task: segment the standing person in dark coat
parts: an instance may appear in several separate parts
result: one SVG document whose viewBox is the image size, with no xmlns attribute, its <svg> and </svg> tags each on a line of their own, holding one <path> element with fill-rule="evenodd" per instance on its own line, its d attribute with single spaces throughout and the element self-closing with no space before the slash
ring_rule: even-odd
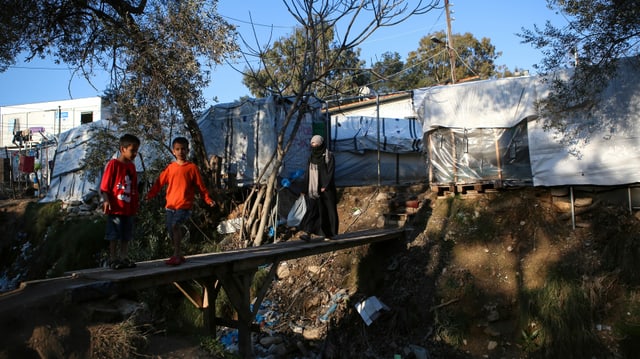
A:
<svg viewBox="0 0 640 359">
<path fill-rule="evenodd" d="M 322 236 L 326 239 L 330 239 L 338 234 L 339 222 L 337 210 L 337 195 L 334 177 L 335 169 L 335 161 L 333 153 L 327 149 L 326 144 L 322 136 L 316 135 L 310 140 L 311 149 L 311 153 L 308 164 L 307 171 L 305 171 L 305 188 L 301 194 L 307 196 L 307 211 L 300 226 L 303 232 L 300 238 L 306 240 L 312 239 L 310 235 Z"/>
</svg>

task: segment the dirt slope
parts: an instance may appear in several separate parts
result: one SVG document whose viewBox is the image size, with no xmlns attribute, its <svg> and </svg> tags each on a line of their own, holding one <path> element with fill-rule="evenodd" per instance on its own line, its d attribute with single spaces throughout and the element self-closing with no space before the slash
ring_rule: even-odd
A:
<svg viewBox="0 0 640 359">
<path fill-rule="evenodd" d="M 303 327 L 311 332 L 305 339 L 324 338 L 320 349 L 326 357 L 373 358 L 389 358 L 399 353 L 404 357 L 418 356 L 423 348 L 434 358 L 518 358 L 544 354 L 544 342 L 527 307 L 538 303 L 528 297 L 546 291 L 548 278 L 579 278 L 596 283 L 613 279 L 602 263 L 602 252 L 606 251 L 611 235 L 638 228 L 638 221 L 627 213 L 624 204 L 595 203 L 588 193 L 575 201 L 577 228 L 573 229 L 567 195 L 553 196 L 550 190 L 533 188 L 467 193 L 456 196 L 440 196 L 416 185 L 412 187 L 350 189 L 344 192 L 340 203 L 341 231 L 402 224 L 402 219 L 407 218 L 408 237 L 405 242 L 379 245 L 308 258 L 284 264 L 286 276 L 273 285 L 270 297 L 278 302 L 285 313 L 280 330 L 295 336 L 287 327 Z M 618 284 L 605 288 L 590 284 L 582 286 L 600 292 L 592 305 L 603 314 L 592 318 L 598 323 L 607 322 L 611 325 L 616 319 L 612 297 L 621 293 Z M 354 306 L 373 295 L 389 307 L 368 327 Z M 610 331 L 595 331 L 597 347 L 574 351 L 575 355 L 606 353 L 616 356 L 619 351 Z M 336 295 L 343 297 L 328 321 L 323 320 Z M 421 204 L 417 210 L 404 206 L 415 201 Z M 587 326 L 585 337 L 590 337 L 593 328 Z M 600 295 L 607 298 L 602 304 Z M 577 315 L 592 316 L 584 312 Z"/>
</svg>

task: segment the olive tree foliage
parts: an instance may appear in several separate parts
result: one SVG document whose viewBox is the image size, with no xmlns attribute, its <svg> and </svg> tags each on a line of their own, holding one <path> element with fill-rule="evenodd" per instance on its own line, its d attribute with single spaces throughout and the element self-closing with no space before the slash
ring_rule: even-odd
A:
<svg viewBox="0 0 640 359">
<path fill-rule="evenodd" d="M 296 133 L 304 116 L 308 111 L 312 97 L 325 85 L 330 91 L 341 87 L 331 80 L 340 79 L 342 75 L 336 77 L 336 73 L 346 72 L 343 67 L 345 59 L 357 54 L 355 49 L 378 29 L 395 25 L 414 15 L 426 13 L 438 6 L 438 1 L 364 0 L 283 0 L 288 12 L 298 22 L 298 29 L 288 42 L 283 40 L 278 42 L 278 48 L 274 51 L 274 44 L 262 44 L 257 38 L 253 41 L 243 40 L 247 49 L 244 53 L 247 65 L 243 72 L 245 83 L 253 83 L 263 88 L 255 93 L 270 94 L 287 99 L 288 107 L 282 127 L 277 136 L 277 146 L 271 164 L 274 168 L 280 168 L 284 157 L 293 142 Z M 263 186 L 255 187 L 245 201 L 244 207 L 248 217 L 244 230 L 252 241 L 252 245 L 261 245 L 273 205 L 278 172 L 273 170 Z M 272 56 L 279 51 L 287 51 L 286 66 L 273 66 L 273 62 L 283 61 L 283 59 Z M 286 128 L 292 128 L 290 135 L 285 138 Z"/>
<path fill-rule="evenodd" d="M 405 85 L 409 89 L 430 86 L 438 84 L 448 83 L 451 79 L 451 64 L 449 52 L 445 41 L 446 36 L 443 30 L 427 35 L 420 39 L 418 49 L 410 52 L 407 58 L 405 73 L 401 76 Z M 476 39 L 470 32 L 464 34 L 453 34 L 453 50 L 455 65 L 455 77 L 458 81 L 470 78 L 486 79 L 496 75 L 495 61 L 502 53 L 496 51 L 489 38 Z"/>
<path fill-rule="evenodd" d="M 373 89 L 378 93 L 387 93 L 411 89 L 406 82 L 406 70 L 405 65 L 399 53 L 387 51 L 381 54 L 380 58 L 371 65 L 367 85 L 369 88 Z"/>
<path fill-rule="evenodd" d="M 291 71 L 296 71 L 296 65 L 302 62 L 306 50 L 305 35 L 306 31 L 299 26 L 291 35 L 277 40 L 265 51 L 264 56 L 265 61 L 260 64 L 264 66 L 252 72 L 249 68 L 245 70 L 243 82 L 255 97 L 266 97 L 274 93 L 294 94 L 300 87 L 300 83 L 305 78 L 298 76 L 286 76 Z M 315 54 L 315 66 L 321 68 L 332 66 L 333 70 L 328 72 L 326 77 L 319 81 L 310 85 L 308 91 L 323 99 L 352 92 L 364 83 L 365 77 L 363 73 L 364 61 L 359 60 L 359 49 L 340 49 L 334 41 L 334 29 L 329 26 L 321 26 L 325 32 L 319 39 L 322 43 L 316 46 L 322 50 Z"/>
<path fill-rule="evenodd" d="M 420 41 L 416 50 L 409 52 L 405 63 L 398 52 L 385 52 L 371 66 L 366 77 L 366 85 L 379 93 L 386 93 L 411 90 L 416 88 L 430 86 L 449 82 L 451 78 L 451 64 L 444 31 L 440 31 L 423 36 Z M 515 76 L 505 66 L 495 67 L 495 61 L 502 53 L 495 51 L 495 47 L 488 38 L 476 39 L 471 33 L 453 34 L 456 66 L 455 74 L 458 81 L 468 79 L 485 79 L 493 77 L 504 77 Z"/>
<path fill-rule="evenodd" d="M 620 58 L 638 56 L 640 36 L 640 8 L 636 0 L 583 0 L 579 1 L 559 0 L 547 0 L 547 7 L 564 15 L 568 24 L 562 27 L 553 26 L 548 20 L 543 27 L 536 26 L 532 29 L 523 29 L 519 35 L 523 41 L 542 51 L 544 58 L 536 67 L 546 78 L 550 87 L 550 95 L 540 103 L 540 111 L 545 120 L 545 128 L 566 132 L 568 124 L 567 119 L 577 112 L 587 114 L 598 104 L 600 95 L 616 72 Z M 561 70 L 571 69 L 571 76 L 551 76 Z M 587 132 L 592 131 L 594 124 L 585 124 Z"/>
<path fill-rule="evenodd" d="M 216 12 L 217 1 L 203 0 L 1 0 L 0 27 L 3 35 L 0 39 L 0 72 L 15 63 L 17 56 L 25 55 L 27 59 L 51 57 L 57 62 L 66 64 L 78 74 L 90 80 L 97 71 L 105 71 L 110 74 L 110 86 L 105 92 L 106 101 L 113 105 L 116 115 L 112 118 L 121 133 L 125 131 L 139 135 L 144 140 L 155 140 L 167 147 L 173 135 L 186 131 L 190 135 L 194 160 L 207 175 L 210 171 L 202 136 L 197 124 L 197 116 L 204 106 L 202 89 L 210 83 L 210 67 L 220 63 L 237 49 L 234 27 L 223 20 Z M 111 138 L 111 151 L 96 147 L 91 158 L 103 159 L 117 150 L 117 139 Z"/>
</svg>

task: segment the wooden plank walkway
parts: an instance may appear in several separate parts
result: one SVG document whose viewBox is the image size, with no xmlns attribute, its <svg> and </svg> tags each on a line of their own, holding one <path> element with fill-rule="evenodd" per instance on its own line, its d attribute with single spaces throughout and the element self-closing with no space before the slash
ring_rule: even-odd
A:
<svg viewBox="0 0 640 359">
<path fill-rule="evenodd" d="M 205 324 L 214 330 L 217 323 L 238 328 L 239 335 L 239 346 L 241 357 L 248 358 L 253 357 L 250 329 L 258 309 L 275 275 L 278 264 L 282 261 L 350 248 L 405 237 L 406 228 L 392 228 L 359 231 L 341 234 L 328 241 L 309 241 L 295 240 L 236 250 L 187 256 L 187 261 L 179 266 L 172 267 L 164 265 L 164 259 L 138 262 L 136 268 L 117 270 L 98 268 L 71 271 L 64 277 L 22 283 L 19 289 L 0 294 L 0 314 L 26 308 L 44 303 L 58 302 L 77 303 L 162 285 L 173 284 L 195 305 L 204 311 Z M 215 301 L 220 289 L 224 289 L 236 311 L 239 320 L 229 320 L 215 317 Z M 263 287 L 259 289 L 253 312 L 250 308 L 251 299 L 249 291 L 255 274 L 260 268 L 271 264 L 269 275 Z"/>
</svg>

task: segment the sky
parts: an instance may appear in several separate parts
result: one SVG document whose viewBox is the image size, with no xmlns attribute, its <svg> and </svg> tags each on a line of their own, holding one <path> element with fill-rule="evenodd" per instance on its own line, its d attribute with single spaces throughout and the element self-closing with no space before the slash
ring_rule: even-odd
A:
<svg viewBox="0 0 640 359">
<path fill-rule="evenodd" d="M 496 61 L 496 65 L 505 65 L 511 70 L 518 68 L 535 73 L 533 65 L 541 60 L 542 54 L 527 44 L 521 44 L 521 40 L 516 34 L 522 32 L 522 28 L 532 29 L 534 25 L 543 26 L 547 20 L 558 26 L 567 25 L 567 19 L 547 8 L 545 0 L 493 0 L 489 1 L 471 0 L 450 0 L 452 34 L 470 32 L 476 39 L 489 38 L 501 55 Z M 73 73 L 63 65 L 55 65 L 51 59 L 38 60 L 28 62 L 18 62 L 0 75 L 0 106 L 5 106 L 82 98 L 102 95 L 109 79 L 104 73 L 92 78 L 91 83 L 79 75 Z M 274 39 L 288 36 L 296 24 L 280 0 L 219 0 L 218 11 L 229 22 L 237 26 L 239 33 L 247 40 L 253 39 L 252 20 L 260 41 L 264 41 L 271 32 Z M 369 65 L 386 52 L 398 52 L 404 61 L 409 52 L 417 49 L 421 38 L 437 31 L 446 31 L 446 17 L 443 9 L 437 9 L 423 15 L 418 15 L 394 27 L 380 29 L 359 46 L 361 50 L 360 57 Z M 203 92 L 208 104 L 232 102 L 245 95 L 250 95 L 249 91 L 242 83 L 242 75 L 228 65 L 223 65 L 214 69 L 211 85 Z M 242 63 L 238 63 L 234 66 L 241 69 L 246 66 Z"/>
</svg>

